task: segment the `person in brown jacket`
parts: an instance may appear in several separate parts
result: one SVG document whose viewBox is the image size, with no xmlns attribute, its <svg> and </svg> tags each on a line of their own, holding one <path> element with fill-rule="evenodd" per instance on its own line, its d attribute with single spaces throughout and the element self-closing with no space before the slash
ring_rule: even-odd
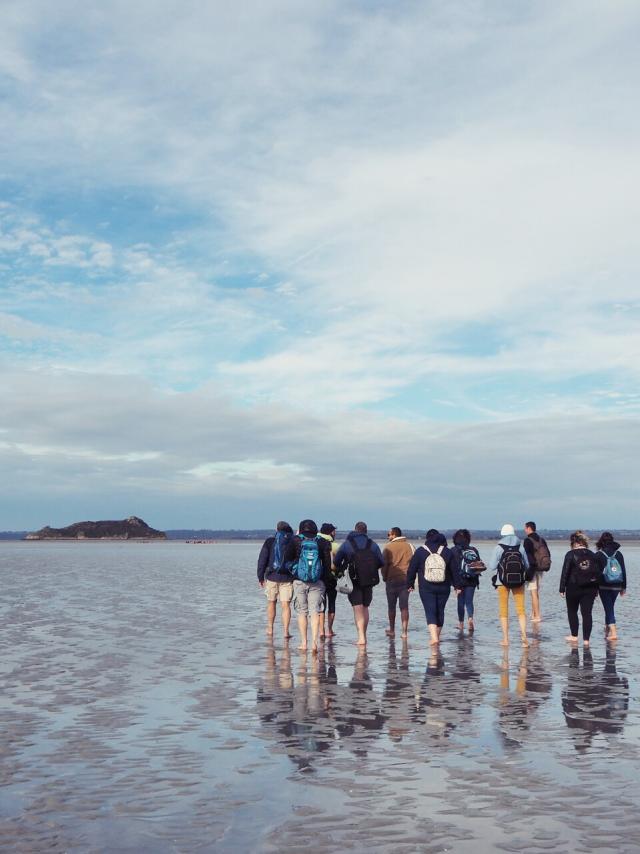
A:
<svg viewBox="0 0 640 854">
<path fill-rule="evenodd" d="M 402 639 L 407 638 L 409 617 L 409 611 L 408 607 L 409 593 L 407 582 L 407 571 L 415 549 L 404 537 L 399 527 L 392 527 L 387 534 L 388 542 L 383 551 L 383 565 L 381 569 L 382 577 L 385 582 L 388 605 L 389 627 L 386 631 L 388 637 L 393 638 L 395 634 L 396 606 L 399 605 L 402 625 Z"/>
</svg>

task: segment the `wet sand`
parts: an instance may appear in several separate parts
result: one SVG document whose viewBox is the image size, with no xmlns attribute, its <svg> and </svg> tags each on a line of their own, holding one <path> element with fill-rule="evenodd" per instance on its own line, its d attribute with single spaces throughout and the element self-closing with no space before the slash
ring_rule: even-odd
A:
<svg viewBox="0 0 640 854">
<path fill-rule="evenodd" d="M 292 641 L 284 643 L 279 620 L 271 643 L 264 636 L 264 598 L 254 578 L 259 544 L 219 544 L 203 550 L 184 543 L 4 543 L 0 543 L 0 615 L 2 620 L 0 674 L 0 849 L 9 851 L 266 852 L 284 851 L 455 852 L 639 851 L 640 841 L 636 779 L 640 749 L 638 708 L 640 627 L 634 617 L 634 571 L 640 557 L 639 544 L 625 546 L 631 594 L 617 604 L 620 641 L 615 645 L 604 642 L 602 607 L 596 601 L 591 651 L 568 648 L 565 605 L 556 592 L 564 544 L 553 546 L 554 564 L 542 592 L 544 622 L 530 632 L 531 648 L 523 652 L 513 616 L 511 648 L 505 653 L 499 645 L 496 597 L 487 578 L 476 598 L 477 633 L 458 637 L 452 596 L 439 654 L 429 652 L 423 611 L 417 594 L 412 594 L 409 640 L 386 639 L 386 601 L 382 586 L 375 591 L 367 652 L 357 650 L 350 606 L 339 596 L 335 641 L 324 645 L 317 657 L 298 652 L 294 617 Z"/>
</svg>

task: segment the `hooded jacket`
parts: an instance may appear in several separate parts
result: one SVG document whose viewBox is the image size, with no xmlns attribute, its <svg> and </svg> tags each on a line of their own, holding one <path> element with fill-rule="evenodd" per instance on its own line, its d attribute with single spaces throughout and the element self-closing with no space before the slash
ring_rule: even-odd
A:
<svg viewBox="0 0 640 854">
<path fill-rule="evenodd" d="M 464 549 L 471 546 L 470 540 L 462 536 L 454 537 L 454 546 L 452 550 L 452 562 L 451 564 L 454 588 L 457 590 L 467 587 L 471 587 L 478 588 L 480 579 L 478 575 L 473 578 L 462 577 L 461 573 L 462 561 L 462 553 Z"/>
<path fill-rule="evenodd" d="M 591 584 L 579 585 L 575 573 L 577 561 L 589 555 L 595 558 L 597 564 L 600 565 L 595 554 L 589 549 L 585 547 L 579 547 L 581 548 L 571 549 L 565 554 L 559 588 L 559 593 L 564 593 L 569 588 L 574 591 L 583 591 L 591 589 L 597 589 L 599 585 L 598 581 Z"/>
<path fill-rule="evenodd" d="M 599 585 L 599 589 L 619 590 L 626 590 L 627 583 L 625 562 L 624 557 L 620 551 L 620 543 L 615 542 L 605 544 L 602 549 L 596 552 L 596 559 L 603 572 L 607 562 L 606 556 L 612 557 L 617 554 L 617 558 L 620 564 L 622 571 L 622 580 L 618 583 L 606 582 L 603 577 Z"/>
<path fill-rule="evenodd" d="M 284 568 L 279 572 L 272 569 L 276 536 L 272 535 L 265 540 L 260 551 L 257 564 L 257 576 L 260 583 L 267 581 L 271 581 L 281 583 L 290 583 L 294 580 L 291 572 L 286 571 Z M 293 532 L 291 528 L 283 533 L 288 534 L 289 545 L 293 537 Z M 286 559 L 286 551 L 288 544 L 285 544 L 285 561 Z"/>
<path fill-rule="evenodd" d="M 445 593 L 449 591 L 453 582 L 453 577 L 451 565 L 452 561 L 452 551 L 447 547 L 445 535 L 438 533 L 425 541 L 425 545 L 418 548 L 412 557 L 407 575 L 407 586 L 412 589 L 418 576 L 419 590 L 421 597 L 427 593 Z M 428 582 L 424 576 L 425 562 L 430 552 L 437 552 L 442 545 L 441 556 L 445 562 L 445 581 L 440 583 Z"/>
<path fill-rule="evenodd" d="M 371 540 L 371 549 L 376 557 L 378 568 L 382 567 L 384 562 L 379 546 L 366 534 L 352 531 L 344 542 L 340 546 L 334 558 L 334 564 L 337 571 L 341 574 L 347 570 L 352 561 L 355 552 L 352 543 L 354 543 L 356 548 L 361 549 L 367 547 L 367 541 Z"/>
<path fill-rule="evenodd" d="M 411 559 L 415 551 L 414 547 L 408 542 L 404 536 L 393 537 L 384 548 L 382 552 L 384 563 L 381 574 L 384 581 L 391 583 L 405 583 L 407 578 L 407 573 Z"/>
<path fill-rule="evenodd" d="M 529 569 L 529 563 L 526 551 L 519 538 L 515 535 L 509 535 L 501 538 L 496 546 L 489 562 L 486 568 L 497 574 L 494 582 L 495 586 L 502 586 L 497 571 L 498 565 L 504 551 L 500 545 L 511 546 L 519 546 L 519 550 L 524 562 L 525 569 Z"/>
</svg>

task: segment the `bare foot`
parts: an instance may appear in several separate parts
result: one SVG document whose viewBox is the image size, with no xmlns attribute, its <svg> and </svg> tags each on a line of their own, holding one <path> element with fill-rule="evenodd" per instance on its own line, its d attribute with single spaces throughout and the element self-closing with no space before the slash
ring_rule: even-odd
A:
<svg viewBox="0 0 640 854">
<path fill-rule="evenodd" d="M 285 640 L 291 639 L 292 635 L 288 633 L 287 633 L 283 636 Z"/>
<path fill-rule="evenodd" d="M 391 638 L 395 637 L 395 632 L 389 629 L 386 629 L 385 632 L 386 635 Z"/>
<path fill-rule="evenodd" d="M 358 640 L 356 643 L 356 645 L 363 647 L 367 646 L 366 645 L 366 640 Z"/>
<path fill-rule="evenodd" d="M 464 623 L 460 622 L 458 624 L 458 630 L 461 632 L 463 632 L 464 628 Z"/>
<path fill-rule="evenodd" d="M 313 655 L 317 655 L 318 653 L 318 649 L 317 645 L 313 645 L 311 648 L 311 651 Z"/>
<path fill-rule="evenodd" d="M 331 629 L 330 631 L 326 632 L 325 636 L 326 638 L 330 638 L 335 636 L 335 631 L 334 633 Z"/>
<path fill-rule="evenodd" d="M 400 637 L 403 639 L 405 639 L 409 636 L 408 635 L 405 631 L 404 633 L 402 633 Z"/>
<path fill-rule="evenodd" d="M 439 644 L 439 640 L 431 640 L 430 643 L 431 646 L 438 646 Z"/>
<path fill-rule="evenodd" d="M 578 641 L 578 637 L 576 636 L 567 636 L 566 635 L 565 640 L 572 643 L 577 643 Z"/>
<path fill-rule="evenodd" d="M 590 645 L 590 641 L 588 640 L 584 640 L 583 642 L 583 646 L 586 648 L 588 648 Z"/>
<path fill-rule="evenodd" d="M 610 633 L 606 638 L 607 641 L 616 641 L 619 639 L 618 638 L 617 634 L 612 634 Z"/>
<path fill-rule="evenodd" d="M 469 633 L 473 633 L 475 629 L 474 621 L 470 618 L 468 621 L 468 629 Z"/>
<path fill-rule="evenodd" d="M 526 636 L 521 638 L 522 646 L 524 647 L 528 647 L 529 645 L 529 643 L 527 638 Z"/>
<path fill-rule="evenodd" d="M 306 652 L 308 648 L 306 644 L 304 645 L 300 645 L 296 648 L 300 651 L 304 651 Z"/>
<path fill-rule="evenodd" d="M 508 639 L 503 639 L 500 645 L 504 647 L 505 647 L 509 646 L 509 642 Z"/>
<path fill-rule="evenodd" d="M 267 628 L 265 632 L 266 636 L 268 637 L 272 637 L 273 635 L 273 630 L 268 628 Z"/>
<path fill-rule="evenodd" d="M 324 640 L 326 636 L 325 634 L 320 634 L 319 637 L 320 640 Z"/>
<path fill-rule="evenodd" d="M 542 621 L 543 620 L 539 617 L 531 617 L 530 621 L 533 623 L 538 623 Z"/>
</svg>

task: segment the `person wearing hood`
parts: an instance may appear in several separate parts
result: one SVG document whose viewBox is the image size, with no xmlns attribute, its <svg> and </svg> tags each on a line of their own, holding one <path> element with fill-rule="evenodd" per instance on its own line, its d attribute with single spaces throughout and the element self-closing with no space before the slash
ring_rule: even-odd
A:
<svg viewBox="0 0 640 854">
<path fill-rule="evenodd" d="M 416 549 L 410 563 L 407 575 L 407 585 L 410 591 L 414 589 L 416 577 L 418 577 L 419 593 L 425 612 L 430 638 L 430 646 L 438 646 L 444 622 L 445 609 L 453 581 L 452 566 L 452 551 L 448 548 L 445 536 L 435 529 L 430 529 L 425 536 L 425 544 Z"/>
<path fill-rule="evenodd" d="M 520 540 L 516 535 L 512 524 L 507 523 L 502 526 L 500 533 L 501 538 L 497 544 L 488 565 L 488 569 L 496 573 L 491 579 L 498 592 L 499 614 L 503 638 L 501 642 L 502 646 L 509 646 L 508 622 L 509 618 L 509 592 L 511 590 L 520 628 L 522 646 L 529 647 L 526 630 L 525 593 L 526 572 L 530 569 L 526 552 Z M 511 562 L 513 569 L 507 574 L 517 580 L 518 574 L 521 579 L 521 583 L 515 583 L 507 578 L 506 567 L 507 561 Z"/>
<path fill-rule="evenodd" d="M 571 549 L 565 555 L 560 581 L 559 592 L 565 598 L 568 618 L 571 633 L 565 640 L 577 644 L 579 627 L 578 610 L 580 610 L 582 622 L 583 646 L 589 647 L 592 628 L 592 609 L 598 591 L 602 570 L 596 556 L 588 547 L 588 537 L 581 531 L 575 531 L 570 538 Z"/>
<path fill-rule="evenodd" d="M 614 606 L 618 595 L 625 596 L 627 584 L 625 562 L 618 543 L 610 532 L 604 531 L 596 543 L 596 559 L 602 571 L 602 578 L 599 585 L 599 594 L 605 613 L 605 636 L 607 640 L 613 641 L 618 639 Z"/>
<path fill-rule="evenodd" d="M 372 601 L 373 587 L 379 583 L 379 570 L 384 563 L 379 546 L 368 537 L 366 522 L 359 521 L 355 524 L 354 529 L 340 547 L 334 558 L 334 563 L 337 573 L 341 575 L 348 570 L 354 588 L 348 595 L 354 614 L 354 620 L 358 634 L 357 645 L 366 647 L 366 634 L 369 621 L 369 608 Z"/>
<path fill-rule="evenodd" d="M 476 548 L 471 546 L 471 536 L 468 529 L 460 529 L 453 535 L 453 558 L 452 563 L 453 585 L 457 595 L 458 629 L 462 632 L 464 628 L 465 609 L 468 617 L 468 630 L 470 634 L 474 632 L 474 595 L 479 586 L 479 574 L 469 577 L 463 570 L 463 565 L 465 552 L 473 551 L 479 563 L 480 559 Z"/>
</svg>

